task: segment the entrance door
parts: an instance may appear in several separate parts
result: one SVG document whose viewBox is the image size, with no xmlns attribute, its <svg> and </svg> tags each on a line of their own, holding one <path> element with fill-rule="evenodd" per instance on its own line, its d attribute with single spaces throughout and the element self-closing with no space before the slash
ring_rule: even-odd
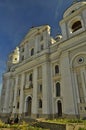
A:
<svg viewBox="0 0 86 130">
<path fill-rule="evenodd" d="M 62 116 L 62 105 L 60 99 L 57 103 L 58 115 L 59 117 Z"/>
<path fill-rule="evenodd" d="M 27 97 L 26 104 L 26 116 L 31 116 L 31 109 L 32 99 L 29 95 L 29 97 Z"/>
</svg>

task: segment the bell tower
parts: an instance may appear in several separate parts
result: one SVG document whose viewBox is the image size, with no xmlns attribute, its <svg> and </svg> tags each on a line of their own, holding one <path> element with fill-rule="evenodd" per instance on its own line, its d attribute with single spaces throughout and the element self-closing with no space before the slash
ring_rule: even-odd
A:
<svg viewBox="0 0 86 130">
<path fill-rule="evenodd" d="M 16 49 L 9 55 L 7 63 L 7 71 L 10 71 L 12 65 L 15 64 L 19 63 L 19 48 L 17 46 Z"/>
<path fill-rule="evenodd" d="M 72 5 L 64 12 L 63 18 L 60 22 L 60 24 L 62 32 L 63 40 L 65 40 L 69 39 L 69 38 L 74 36 L 80 33 L 81 33 L 86 30 L 86 1 L 82 1 L 78 2 L 78 0 L 74 0 Z"/>
</svg>

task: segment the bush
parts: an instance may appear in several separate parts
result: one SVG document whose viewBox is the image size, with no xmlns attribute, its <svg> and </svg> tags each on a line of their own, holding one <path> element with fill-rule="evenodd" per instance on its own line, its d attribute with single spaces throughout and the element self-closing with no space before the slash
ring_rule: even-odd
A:
<svg viewBox="0 0 86 130">
<path fill-rule="evenodd" d="M 3 123 L 0 119 L 0 128 L 4 127 L 4 121 Z"/>
<path fill-rule="evenodd" d="M 79 128 L 79 130 L 86 130 L 85 128 Z"/>
</svg>

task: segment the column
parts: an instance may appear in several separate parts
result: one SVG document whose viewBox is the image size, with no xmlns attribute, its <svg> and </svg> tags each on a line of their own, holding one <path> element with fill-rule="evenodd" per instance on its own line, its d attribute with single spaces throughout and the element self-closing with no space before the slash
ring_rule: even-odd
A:
<svg viewBox="0 0 86 130">
<path fill-rule="evenodd" d="M 14 96 L 13 109 L 13 113 L 16 113 L 16 102 L 17 94 L 17 90 L 18 80 L 18 76 L 17 74 L 16 78 L 14 91 Z"/>
<path fill-rule="evenodd" d="M 3 112 L 6 113 L 8 113 L 9 109 L 9 102 L 10 90 L 10 79 L 7 79 L 6 86 L 5 97 L 4 108 Z M 9 77 L 8 76 L 8 78 L 9 78 Z"/>
<path fill-rule="evenodd" d="M 25 74 L 23 73 L 21 78 L 21 82 L 20 86 L 21 84 L 20 93 L 20 100 L 19 113 L 22 114 L 23 113 L 24 101 L 24 92 L 23 88 L 24 86 Z"/>
<path fill-rule="evenodd" d="M 32 114 L 35 114 L 36 115 L 38 111 L 38 107 L 37 96 L 37 68 L 34 68 L 33 71 L 33 89 L 32 102 Z"/>
<path fill-rule="evenodd" d="M 9 105 L 9 112 L 12 112 L 13 108 L 13 98 L 14 92 L 13 94 L 14 90 L 13 92 L 14 86 L 14 80 L 12 78 L 11 80 L 10 92 Z"/>
</svg>

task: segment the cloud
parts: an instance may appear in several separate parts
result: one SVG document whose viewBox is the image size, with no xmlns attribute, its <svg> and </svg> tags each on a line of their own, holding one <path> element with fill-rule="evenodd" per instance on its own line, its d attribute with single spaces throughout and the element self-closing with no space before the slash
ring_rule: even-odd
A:
<svg viewBox="0 0 86 130">
<path fill-rule="evenodd" d="M 56 6 L 57 4 L 55 11 L 55 19 L 56 19 L 62 16 L 64 12 L 67 8 L 68 7 L 71 5 L 72 1 L 73 0 L 69 0 L 65 2 L 63 1 L 65 0 L 58 0 Z"/>
<path fill-rule="evenodd" d="M 59 16 L 60 14 L 61 16 L 61 10 L 64 3 L 64 1 L 62 0 L 58 0 L 56 5 L 55 14 L 55 18 L 56 20 Z"/>
</svg>

